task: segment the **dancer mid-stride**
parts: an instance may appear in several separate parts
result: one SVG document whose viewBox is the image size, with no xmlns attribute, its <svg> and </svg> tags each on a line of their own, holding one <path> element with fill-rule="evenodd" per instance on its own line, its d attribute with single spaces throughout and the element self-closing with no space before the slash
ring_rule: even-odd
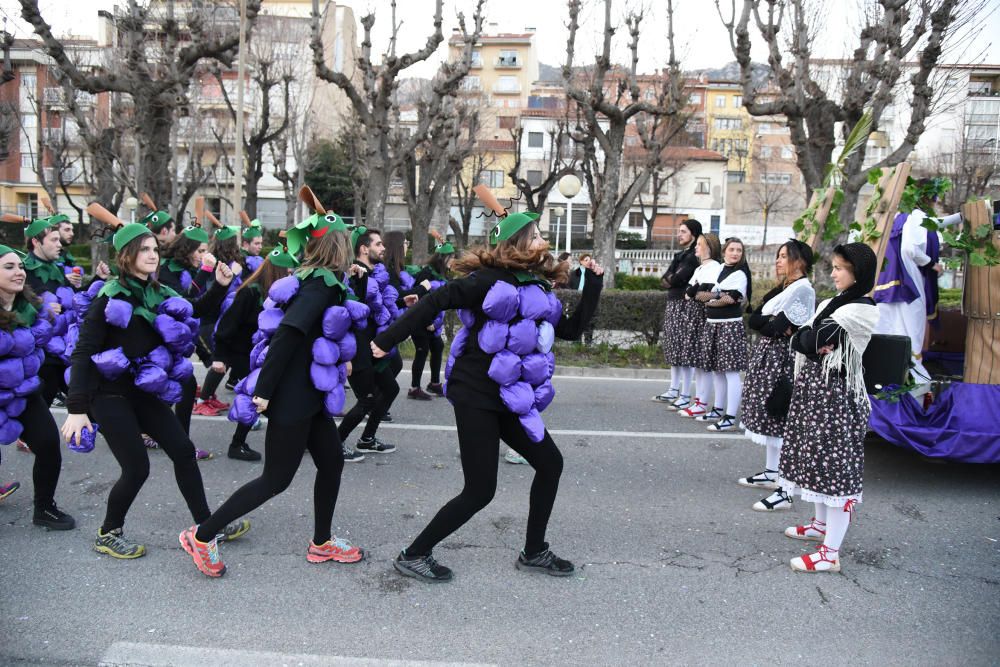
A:
<svg viewBox="0 0 1000 667">
<path fill-rule="evenodd" d="M 600 266 L 588 271 L 580 305 L 572 317 L 563 317 L 562 306 L 551 290 L 550 281 L 566 278 L 567 264 L 555 262 L 538 230 L 534 213 L 516 213 L 503 218 L 490 235 L 491 247 L 474 248 L 452 265 L 461 277 L 424 297 L 389 329 L 375 337 L 372 343 L 373 356 L 380 358 L 395 345 L 428 326 L 442 310 L 457 309 L 464 326 L 455 336 L 446 368 L 446 395 L 454 406 L 464 481 L 462 492 L 445 504 L 417 537 L 393 562 L 399 573 L 428 582 L 450 581 L 453 571 L 435 561 L 431 550 L 492 501 L 497 483 L 499 444 L 501 438 L 536 470 L 531 488 L 525 545 L 516 562 L 517 569 L 568 577 L 575 571 L 572 563 L 555 555 L 544 540 L 564 461 L 539 415 L 555 395 L 550 379 L 554 367 L 553 338 L 578 339 L 597 307 L 602 285 Z"/>
</svg>

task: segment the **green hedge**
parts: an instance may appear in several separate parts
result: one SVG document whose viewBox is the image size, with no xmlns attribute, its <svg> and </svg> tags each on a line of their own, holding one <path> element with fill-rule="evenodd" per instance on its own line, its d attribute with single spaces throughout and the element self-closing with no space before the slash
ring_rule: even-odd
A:
<svg viewBox="0 0 1000 667">
<path fill-rule="evenodd" d="M 659 276 L 645 276 L 631 275 L 620 272 L 615 274 L 615 284 L 617 289 L 633 291 L 642 290 L 658 290 L 662 289 Z"/>
<path fill-rule="evenodd" d="M 598 308 L 593 320 L 593 330 L 622 330 L 636 332 L 648 345 L 656 345 L 659 340 L 667 293 L 660 290 L 633 290 L 614 289 L 602 291 Z M 558 295 L 568 312 L 574 312 L 582 293 L 575 290 L 560 290 Z"/>
</svg>

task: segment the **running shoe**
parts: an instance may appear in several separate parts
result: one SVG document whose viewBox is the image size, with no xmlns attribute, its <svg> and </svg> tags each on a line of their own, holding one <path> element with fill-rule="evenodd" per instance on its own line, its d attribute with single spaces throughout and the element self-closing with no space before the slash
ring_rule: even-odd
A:
<svg viewBox="0 0 1000 667">
<path fill-rule="evenodd" d="M 217 417 L 220 413 L 219 409 L 214 407 L 207 402 L 198 402 L 192 410 L 192 414 L 196 415 L 213 417 Z"/>
<path fill-rule="evenodd" d="M 100 528 L 94 546 L 94 550 L 120 559 L 134 559 L 144 556 L 146 552 L 145 546 L 134 542 L 125 537 L 121 528 L 117 528 L 102 534 Z"/>
<path fill-rule="evenodd" d="M 414 558 L 407 557 L 404 549 L 393 562 L 394 569 L 404 576 L 415 578 L 430 583 L 440 583 L 452 580 L 453 574 L 449 568 L 438 563 L 430 553 Z"/>
<path fill-rule="evenodd" d="M 208 451 L 197 448 L 195 450 L 196 460 L 200 461 L 205 460 L 210 460 L 214 458 L 214 454 Z"/>
<path fill-rule="evenodd" d="M 361 452 L 380 453 L 393 453 L 396 449 L 396 445 L 382 441 L 375 436 L 370 439 L 359 439 L 356 444 L 355 449 Z"/>
<path fill-rule="evenodd" d="M 407 393 L 407 398 L 412 400 L 429 401 L 433 400 L 433 397 L 419 387 L 411 387 Z"/>
<path fill-rule="evenodd" d="M 439 396 L 443 397 L 445 393 L 444 387 L 442 383 L 435 383 L 431 382 L 426 386 L 426 390 L 430 393 Z"/>
<path fill-rule="evenodd" d="M 212 407 L 221 412 L 229 409 L 230 405 L 231 404 L 219 401 L 215 395 L 212 395 L 209 399 L 202 401 Z"/>
<path fill-rule="evenodd" d="M 153 438 L 146 434 L 141 434 L 144 446 L 148 449 L 154 449 L 158 448 L 158 444 Z"/>
<path fill-rule="evenodd" d="M 524 465 L 528 464 L 527 460 L 525 459 L 513 449 L 508 449 L 507 453 L 504 456 L 504 460 L 508 463 L 518 465 Z"/>
<path fill-rule="evenodd" d="M 311 540 L 307 552 L 307 561 L 311 563 L 320 563 L 330 561 L 349 564 L 361 561 L 366 553 L 360 548 L 341 538 L 334 537 L 318 546 Z"/>
<path fill-rule="evenodd" d="M 33 524 L 52 530 L 72 530 L 75 526 L 75 519 L 66 513 L 59 510 L 54 502 L 47 507 L 41 508 L 36 506 L 33 516 Z"/>
<path fill-rule="evenodd" d="M 197 568 L 205 575 L 211 577 L 221 577 L 227 571 L 218 550 L 217 537 L 205 543 L 200 541 L 196 538 L 197 526 L 192 526 L 179 533 L 180 544 L 191 557 Z"/>
<path fill-rule="evenodd" d="M 516 568 L 520 570 L 547 574 L 551 576 L 566 577 L 574 574 L 575 568 L 571 562 L 557 557 L 547 548 L 541 552 L 530 557 L 526 556 L 522 549 L 516 562 Z"/>
<path fill-rule="evenodd" d="M 364 454 L 343 444 L 342 448 L 343 458 L 345 463 L 351 463 L 363 461 L 365 457 Z"/>
<path fill-rule="evenodd" d="M 225 526 L 222 533 L 217 536 L 227 541 L 231 541 L 235 540 L 249 532 L 251 525 L 248 519 L 240 519 Z"/>
<path fill-rule="evenodd" d="M 16 442 L 16 449 L 21 452 L 28 453 L 32 453 L 30 448 L 23 440 L 19 439 Z"/>
<path fill-rule="evenodd" d="M 0 500 L 4 500 L 18 490 L 21 484 L 17 481 L 15 481 L 4 485 L 0 485 Z"/>
<path fill-rule="evenodd" d="M 249 447 L 246 443 L 231 443 L 229 447 L 227 456 L 232 459 L 254 462 L 261 460 L 262 455 L 258 452 Z"/>
<path fill-rule="evenodd" d="M 387 412 L 381 417 L 381 422 L 387 423 L 391 423 L 394 421 L 392 415 L 388 412 Z"/>
</svg>

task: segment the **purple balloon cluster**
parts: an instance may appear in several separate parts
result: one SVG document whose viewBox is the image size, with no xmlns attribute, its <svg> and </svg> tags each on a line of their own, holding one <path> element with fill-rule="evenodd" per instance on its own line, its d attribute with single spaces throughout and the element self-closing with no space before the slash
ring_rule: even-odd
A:
<svg viewBox="0 0 1000 667">
<path fill-rule="evenodd" d="M 96 435 L 100 426 L 95 422 L 91 423 L 92 429 L 82 428 L 80 441 L 79 444 L 74 436 L 71 437 L 67 445 L 70 450 L 80 453 L 88 453 L 95 448 Z"/>
<path fill-rule="evenodd" d="M 487 375 L 500 385 L 500 399 L 508 409 L 519 416 L 519 420 L 532 442 L 539 442 L 544 438 L 545 427 L 540 414 L 551 402 L 555 394 L 551 379 L 556 364 L 552 348 L 555 336 L 555 327 L 562 315 L 562 305 L 553 293 L 533 284 L 518 287 L 499 280 L 489 289 L 481 308 L 487 319 L 476 337 L 481 351 L 493 356 Z M 476 319 L 474 310 L 462 309 L 458 313 L 463 325 L 454 338 L 445 371 L 446 382 L 450 375 L 456 358 L 462 354 Z"/>
<path fill-rule="evenodd" d="M 331 306 L 324 311 L 322 319 L 322 335 L 315 340 L 312 347 L 313 360 L 310 367 L 310 378 L 315 388 L 324 393 L 324 412 L 331 417 L 341 414 L 345 400 L 345 385 L 347 378 L 347 363 L 354 358 L 358 347 L 352 329 L 364 327 L 370 312 L 368 306 L 358 301 L 348 300 L 343 305 Z M 267 354 L 271 338 L 281 323 L 287 305 L 298 292 L 301 283 L 294 274 L 273 282 L 258 318 L 258 330 L 252 338 L 254 345 L 250 354 L 250 373 L 235 386 L 236 394 L 228 415 L 229 420 L 249 425 L 253 424 L 258 416 L 252 400 L 261 369 Z"/>
<path fill-rule="evenodd" d="M 445 314 L 442 310 L 437 316 L 433 322 L 434 330 L 433 332 L 435 337 L 440 337 L 442 332 Z M 430 280 L 430 288 L 429 292 L 443 287 L 446 283 L 446 281 L 440 280 Z"/>
<path fill-rule="evenodd" d="M 400 316 L 400 312 L 396 303 L 399 298 L 399 292 L 390 283 L 390 278 L 387 270 L 383 264 L 376 264 L 367 283 L 367 292 L 365 296 L 365 302 L 368 306 L 376 323 L 376 332 L 380 333 L 386 330 L 392 322 Z"/>
<path fill-rule="evenodd" d="M 0 331 L 0 444 L 5 445 L 16 441 L 24 429 L 19 419 L 26 406 L 26 397 L 41 388 L 41 382 L 38 373 L 45 357 L 44 346 L 52 336 L 53 328 L 51 323 L 39 316 L 31 327 L 18 327 L 10 331 Z"/>
<path fill-rule="evenodd" d="M 241 277 L 235 275 L 227 289 L 227 292 L 220 307 L 219 315 L 216 319 L 212 331 L 213 345 L 214 350 L 214 336 L 222 317 L 231 306 L 235 299 L 236 293 L 242 283 Z M 231 268 L 238 263 L 232 262 Z"/>
<path fill-rule="evenodd" d="M 96 353 L 90 357 L 103 377 L 113 380 L 129 373 L 133 376 L 136 387 L 159 398 L 168 403 L 176 403 L 181 399 L 182 391 L 181 383 L 193 374 L 193 365 L 188 358 L 194 351 L 200 321 L 193 317 L 193 306 L 183 297 L 171 297 L 161 302 L 152 325 L 163 341 L 146 355 L 135 358 L 128 358 L 121 346 Z M 133 316 L 133 306 L 125 300 L 110 298 L 105 308 L 105 316 L 108 323 L 115 327 L 126 329 Z"/>
<path fill-rule="evenodd" d="M 43 347 L 46 353 L 67 363 L 69 356 L 67 339 L 78 319 L 75 304 L 75 291 L 69 286 L 60 286 L 54 293 L 47 291 L 41 294 L 42 305 L 39 310 L 47 315 L 51 320 L 53 330 L 52 335 Z M 51 309 L 53 304 L 58 304 L 62 310 L 55 315 Z M 71 340 L 75 345 L 75 337 Z M 80 317 L 86 311 L 82 310 Z"/>
<path fill-rule="evenodd" d="M 73 293 L 73 307 L 74 317 L 64 336 L 65 347 L 63 360 L 68 363 L 77 344 L 80 328 L 92 302 L 98 295 L 106 282 L 102 280 L 95 280 L 86 290 Z M 68 368 L 67 370 L 67 383 L 68 381 Z"/>
<path fill-rule="evenodd" d="M 246 265 L 248 269 L 251 274 L 255 272 L 263 263 L 264 257 L 252 255 L 247 255 L 244 259 Z"/>
</svg>

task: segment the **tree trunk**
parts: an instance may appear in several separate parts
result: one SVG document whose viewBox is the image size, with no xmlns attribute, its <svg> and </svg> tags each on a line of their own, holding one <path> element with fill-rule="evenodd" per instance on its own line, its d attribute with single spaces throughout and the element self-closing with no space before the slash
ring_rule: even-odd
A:
<svg viewBox="0 0 1000 667">
<path fill-rule="evenodd" d="M 137 184 L 139 191 L 148 193 L 155 202 L 170 202 L 173 197 L 172 180 L 169 167 L 171 160 L 170 132 L 173 120 L 173 108 L 157 105 L 151 101 L 136 108 L 140 118 L 137 127 L 137 136 L 141 151 L 141 163 L 139 180 Z"/>
</svg>

